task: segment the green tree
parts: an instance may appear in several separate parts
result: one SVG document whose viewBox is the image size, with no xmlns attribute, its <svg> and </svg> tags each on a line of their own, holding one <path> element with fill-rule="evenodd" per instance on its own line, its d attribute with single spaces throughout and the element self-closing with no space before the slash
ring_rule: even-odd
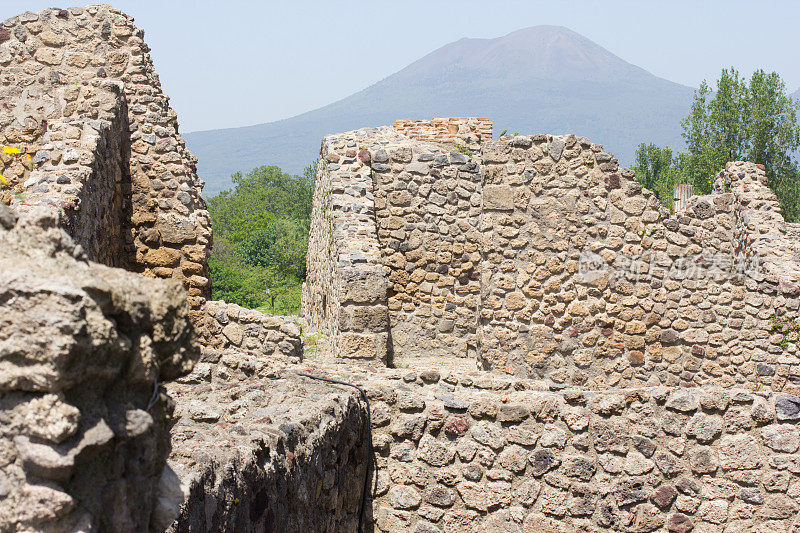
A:
<svg viewBox="0 0 800 533">
<path fill-rule="evenodd" d="M 209 209 L 214 223 L 214 231 L 226 233 L 233 243 L 239 243 L 248 238 L 252 233 L 269 224 L 276 219 L 289 219 L 301 222 L 310 220 L 314 181 L 315 167 L 309 166 L 302 176 L 285 174 L 278 166 L 263 166 L 254 169 L 245 175 L 239 172 L 232 175 L 233 189 L 224 191 L 208 200 Z"/>
<path fill-rule="evenodd" d="M 722 70 L 713 95 L 705 80 L 696 92 L 690 114 L 682 121 L 683 134 L 687 147 L 687 155 L 683 162 L 685 171 L 699 193 L 710 193 L 713 176 L 730 160 L 746 160 L 764 165 L 770 178 L 774 181 L 778 172 L 784 172 L 796 167 L 792 160 L 792 154 L 800 145 L 800 126 L 797 121 L 797 114 L 800 104 L 787 96 L 784 82 L 776 72 L 767 73 L 760 69 L 754 72 L 749 81 L 732 68 Z"/>
<path fill-rule="evenodd" d="M 278 314 L 293 314 L 299 312 L 302 283 L 306 274 L 306 256 L 316 167 L 315 163 L 306 168 L 302 176 L 285 174 L 279 167 L 267 166 L 258 167 L 245 175 L 238 173 L 232 175 L 234 187 L 209 199 L 208 204 L 214 230 L 214 243 L 209 265 L 211 274 L 214 298 Z"/>
<path fill-rule="evenodd" d="M 664 205 L 671 207 L 673 186 L 680 183 L 694 184 L 695 194 L 708 194 L 711 190 L 714 176 L 728 161 L 745 160 L 765 165 L 768 183 L 780 200 L 785 218 L 789 221 L 800 221 L 800 173 L 793 155 L 800 146 L 800 126 L 797 120 L 800 103 L 787 95 L 784 82 L 777 73 L 756 70 L 748 80 L 734 68 L 723 69 L 713 91 L 705 80 L 696 91 L 689 115 L 681 122 L 687 151 L 673 156 L 669 149 L 642 143 L 637 150 L 635 169 L 640 184 L 655 192 Z"/>
<path fill-rule="evenodd" d="M 667 197 L 671 197 L 671 191 L 665 189 L 663 185 L 667 182 L 667 174 L 671 172 L 673 161 L 672 149 L 668 148 L 662 148 L 652 144 L 641 143 L 636 150 L 636 159 L 634 168 L 637 179 L 642 186 L 653 191 L 663 204 Z"/>
</svg>

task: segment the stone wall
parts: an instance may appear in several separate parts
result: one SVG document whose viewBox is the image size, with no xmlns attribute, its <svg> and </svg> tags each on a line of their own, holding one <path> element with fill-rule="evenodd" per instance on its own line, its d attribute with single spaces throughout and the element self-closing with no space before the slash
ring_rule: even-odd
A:
<svg viewBox="0 0 800 533">
<path fill-rule="evenodd" d="M 596 392 L 573 389 L 556 392 L 534 390 L 543 384 L 482 373 L 396 372 L 364 384 L 372 401 L 373 438 L 378 455 L 378 484 L 373 509 L 377 531 L 453 532 L 684 531 L 789 531 L 798 526 L 800 487 L 800 440 L 797 425 L 800 397 L 717 387 L 686 389 L 648 388 Z"/>
<path fill-rule="evenodd" d="M 481 308 L 481 357 L 485 366 L 523 375 L 530 372 L 563 384 L 587 385 L 593 388 L 650 384 L 680 385 L 713 383 L 726 386 L 735 384 L 795 390 L 797 385 L 786 380 L 800 371 L 795 332 L 790 332 L 797 308 L 796 261 L 790 254 L 775 255 L 783 224 L 775 197 L 764 184 L 764 171 L 751 164 L 731 164 L 720 177 L 714 195 L 693 198 L 683 216 L 671 218 L 651 192 L 640 188 L 629 169 L 619 169 L 615 159 L 585 139 L 539 135 L 486 143 L 482 153 L 484 173 L 482 230 L 485 235 Z M 777 320 L 782 322 L 785 333 L 775 331 Z"/>
<path fill-rule="evenodd" d="M 300 360 L 303 350 L 297 324 L 208 299 L 211 289 L 207 263 L 212 237 L 194 159 L 179 136 L 176 116 L 163 93 L 141 32 L 131 18 L 107 5 L 21 14 L 0 24 L 0 244 L 2 248 L 0 308 L 0 531 L 164 531 L 177 517 L 184 499 L 179 476 L 167 465 L 174 401 L 165 392 L 164 382 L 188 373 L 201 353 L 197 336 L 206 346 L 196 373 L 181 382 L 190 388 L 206 378 L 237 381 L 269 362 Z M 287 428 L 302 418 L 308 427 L 271 441 L 269 473 L 275 473 L 273 490 L 302 502 L 317 481 L 328 484 L 332 469 L 338 487 L 357 474 L 356 457 L 365 454 L 365 444 L 353 436 L 365 424 L 355 398 L 331 395 L 325 404 L 320 390 L 311 387 L 308 413 L 285 420 Z M 220 519 L 223 526 L 235 514 L 236 530 L 245 517 L 292 528 L 297 523 L 286 508 L 268 505 L 252 478 L 257 501 L 247 515 L 232 513 Z M 351 527 L 355 498 L 325 486 L 332 527 Z M 300 450 L 318 438 L 330 440 L 308 456 L 326 466 L 317 477 L 305 476 Z M 212 465 L 194 490 L 209 490 L 205 512 L 215 492 L 203 484 L 215 476 Z M 326 413 L 346 405 L 330 419 L 313 418 L 311 403 Z M 313 528 L 329 515 L 315 513 L 304 522 Z M 342 448 L 346 456 L 331 463 L 329 454 Z M 251 388 L 264 390 L 264 376 Z M 280 399 L 293 404 L 292 390 Z M 234 382 L 222 387 L 231 393 Z"/>
<path fill-rule="evenodd" d="M 208 301 L 204 309 L 206 316 L 206 327 L 201 330 L 201 341 L 205 348 L 219 351 L 230 350 L 265 358 L 277 356 L 302 358 L 303 350 L 300 333 L 300 327 L 291 318 L 269 315 L 222 301 Z"/>
<path fill-rule="evenodd" d="M 333 353 L 344 359 L 353 358 L 384 363 L 391 358 L 387 301 L 387 275 L 381 263 L 381 252 L 376 229 L 374 188 L 371 167 L 371 151 L 365 147 L 367 143 L 374 150 L 401 137 L 389 128 L 359 130 L 326 137 L 322 143 L 314 195 L 306 278 L 303 297 L 303 315 L 312 327 L 325 333 L 331 340 Z"/>
<path fill-rule="evenodd" d="M 385 361 L 393 356 L 456 354 L 463 357 L 476 354 L 475 336 L 478 283 L 476 264 L 478 260 L 476 228 L 479 214 L 478 195 L 480 184 L 477 163 L 461 153 L 449 153 L 437 145 L 413 141 L 389 128 L 376 128 L 325 137 L 322 144 L 314 202 L 307 265 L 308 277 L 304 288 L 303 315 L 313 327 L 326 333 L 332 340 L 334 354 L 342 358 Z"/>
<path fill-rule="evenodd" d="M 482 143 L 492 139 L 493 131 L 493 124 L 488 118 L 462 117 L 451 117 L 447 118 L 436 118 L 429 120 L 399 120 L 394 123 L 394 129 L 410 138 L 444 147 L 449 150 L 464 149 L 475 152 L 479 151 Z"/>
<path fill-rule="evenodd" d="M 0 293 L 0 509 L 0 531 L 161 531 L 168 525 L 158 520 L 164 513 L 160 490 L 171 486 L 162 480 L 169 451 L 168 436 L 172 406 L 164 394 L 162 383 L 189 371 L 200 352 L 188 317 L 184 290 L 177 281 L 154 280 L 87 261 L 82 249 L 61 228 L 64 223 L 58 210 L 43 205 L 32 208 L 17 221 L 16 214 L 0 204 Z"/>
<path fill-rule="evenodd" d="M 224 357 L 207 372 L 200 363 L 191 375 L 168 387 L 176 403 L 176 415 L 179 419 L 172 432 L 172 453 L 169 461 L 187 496 L 169 532 L 263 532 L 302 531 L 329 532 L 356 531 L 370 457 L 367 452 L 369 435 L 365 405 L 354 389 L 297 376 L 292 371 L 280 372 L 262 358 L 253 360 L 230 353 Z"/>
<path fill-rule="evenodd" d="M 150 277 L 179 279 L 188 290 L 192 317 L 198 320 L 211 289 L 206 262 L 210 249 L 210 222 L 201 196 L 202 184 L 196 174 L 195 161 L 179 134 L 176 116 L 162 90 L 141 31 L 134 26 L 133 19 L 106 5 L 83 8 L 53 9 L 19 15 L 0 24 L 0 98 L 5 103 L 0 110 L 0 144 L 19 150 L 21 154 L 3 154 L 3 174 L 8 182 L 0 193 L 0 200 L 26 208 L 30 204 L 52 203 L 70 215 L 64 219 L 70 233 L 84 248 L 91 259 L 115 266 L 122 266 Z"/>
<path fill-rule="evenodd" d="M 371 154 L 375 199 L 378 241 L 384 267 L 389 273 L 388 303 L 394 355 L 399 356 L 450 356 L 475 358 L 477 354 L 476 333 L 480 274 L 479 231 L 481 179 L 477 162 L 458 152 L 447 152 L 433 145 L 406 141 L 389 144 Z"/>
<path fill-rule="evenodd" d="M 474 159 L 379 128 L 328 137 L 325 141 L 309 253 L 309 281 L 325 271 L 332 274 L 324 283 L 309 282 L 303 309 L 313 326 L 320 322 L 322 302 L 328 307 L 327 331 L 336 340 L 342 331 L 384 336 L 385 326 L 366 319 L 384 320 L 383 304 L 389 309 L 388 351 L 399 356 L 470 357 L 488 369 L 548 379 L 562 386 L 575 385 L 597 388 L 650 385 L 735 384 L 798 391 L 797 296 L 800 291 L 799 243 L 782 219 L 776 198 L 764 184 L 764 171 L 751 164 L 731 163 L 716 179 L 714 194 L 692 198 L 685 213 L 671 216 L 652 193 L 641 188 L 630 169 L 621 169 L 613 156 L 585 138 L 541 135 L 508 137 L 484 143 Z M 378 281 L 357 326 L 341 308 L 337 268 L 354 258 Z M 374 353 L 353 342 L 335 353 L 353 357 L 354 348 L 366 356 Z M 323 198 L 332 181 L 334 171 L 339 193 L 334 202 Z M 339 262 L 321 263 L 325 250 Z M 389 286 L 383 297 L 381 269 Z M 353 330 L 331 328 L 334 323 L 347 324 Z M 341 154 L 331 148 L 334 138 Z"/>
</svg>

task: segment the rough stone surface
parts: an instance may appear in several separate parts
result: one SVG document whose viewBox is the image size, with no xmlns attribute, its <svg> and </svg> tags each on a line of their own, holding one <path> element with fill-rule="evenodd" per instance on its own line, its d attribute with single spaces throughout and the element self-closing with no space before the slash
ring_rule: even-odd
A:
<svg viewBox="0 0 800 533">
<path fill-rule="evenodd" d="M 36 206 L 22 214 L 15 226 L 0 228 L 0 323 L 0 473 L 0 531 L 57 531 L 98 530 L 135 532 L 159 529 L 160 497 L 175 484 L 158 484 L 171 474 L 166 466 L 172 406 L 161 383 L 188 372 L 201 351 L 188 317 L 185 293 L 179 282 L 151 279 L 88 261 L 81 248 L 62 229 L 61 213 L 46 206 Z M 3 221 L 15 218 L 0 204 Z"/>
<path fill-rule="evenodd" d="M 16 205 L 23 210 L 36 205 L 50 205 L 63 211 L 62 225 L 83 249 L 89 259 L 138 272 L 148 277 L 179 279 L 187 290 L 192 320 L 199 321 L 211 288 L 207 265 L 211 242 L 210 220 L 201 194 L 203 183 L 196 175 L 196 161 L 179 134 L 177 116 L 162 90 L 141 31 L 133 23 L 133 19 L 106 4 L 66 10 L 51 9 L 10 18 L 1 27 L 9 30 L 9 39 L 0 43 L 0 68 L 4 77 L 0 90 L 0 144 L 20 151 L 17 155 L 1 154 L 0 168 L 8 183 L 0 191 L 0 201 Z"/>
<path fill-rule="evenodd" d="M 546 524 L 557 524 L 557 531 L 757 531 L 765 526 L 786 532 L 797 526 L 796 483 L 800 482 L 797 456 L 789 450 L 795 447 L 795 426 L 776 421 L 757 424 L 748 410 L 752 425 L 724 424 L 701 444 L 687 414 L 677 430 L 664 419 L 676 416 L 660 386 L 586 393 L 576 389 L 550 392 L 545 382 L 480 372 L 443 371 L 440 376 L 454 398 L 476 406 L 492 399 L 502 407 L 488 415 L 477 409 L 456 413 L 471 429 L 463 433 L 446 432 L 440 421 L 449 410 L 440 398 L 440 385 L 407 380 L 407 370 L 361 370 L 334 365 L 319 365 L 313 371 L 326 376 L 359 384 L 367 392 L 373 412 L 387 413 L 389 420 L 401 420 L 410 395 L 425 407 L 412 415 L 420 424 L 418 431 L 398 431 L 390 424 L 373 418 L 373 434 L 377 455 L 377 489 L 372 503 L 377 531 L 414 531 L 418 524 L 424 530 L 480 532 L 489 525 L 500 531 L 515 531 L 524 524 L 538 524 L 532 531 Z M 698 405 L 699 414 L 728 420 L 739 411 L 741 398 L 753 394 L 746 390 L 705 387 L 680 391 L 681 405 Z M 629 399 L 613 411 L 586 408 L 587 425 L 574 426 L 574 409 L 590 399 L 599 404 L 613 404 L 618 396 Z M 500 418 L 503 406 L 529 405 L 530 415 Z M 524 444 L 512 442 L 523 429 L 542 437 Z M 759 397 L 771 409 L 777 400 L 772 393 Z"/>
<path fill-rule="evenodd" d="M 167 387 L 176 405 L 169 463 L 179 482 L 185 498 L 170 532 L 343 531 L 356 531 L 365 477 L 370 463 L 367 448 L 369 437 L 365 405 L 354 389 L 297 376 L 292 366 L 276 372 L 267 359 L 254 359 L 244 353 L 229 353 L 217 362 L 200 362 L 189 376 Z M 390 498 L 399 509 L 417 508 L 421 501 L 420 492 L 410 487 L 398 487 Z M 195 416 L 198 411 L 217 411 L 213 418 Z M 203 364 L 213 367 L 210 371 L 203 370 Z"/>
<path fill-rule="evenodd" d="M 299 325 L 289 318 L 265 314 L 221 301 L 208 301 L 204 308 L 205 315 L 204 327 L 199 330 L 202 343 L 207 350 L 225 351 L 230 350 L 259 357 L 287 356 L 301 358 L 303 353 Z"/>
<path fill-rule="evenodd" d="M 346 330 L 359 333 L 336 355 L 346 358 L 459 358 L 486 369 L 551 380 L 556 387 L 694 386 L 710 384 L 800 392 L 800 359 L 796 340 L 797 297 L 800 292 L 800 227 L 783 221 L 777 199 L 767 186 L 763 168 L 751 163 L 731 162 L 714 179 L 714 193 L 690 199 L 686 213 L 672 215 L 599 145 L 575 136 L 532 135 L 486 140 L 470 155 L 447 151 L 446 139 L 400 135 L 408 129 L 372 128 L 327 137 L 323 140 L 314 205 L 303 312 L 312 328 L 324 330 L 337 342 Z M 778 405 L 777 416 L 787 420 L 800 419 L 800 406 L 785 398 Z M 372 292 L 353 298 L 347 280 L 369 279 Z M 370 158 L 347 157 L 354 144 L 371 154 Z M 676 412 L 690 412 L 693 406 L 676 406 Z"/>
</svg>

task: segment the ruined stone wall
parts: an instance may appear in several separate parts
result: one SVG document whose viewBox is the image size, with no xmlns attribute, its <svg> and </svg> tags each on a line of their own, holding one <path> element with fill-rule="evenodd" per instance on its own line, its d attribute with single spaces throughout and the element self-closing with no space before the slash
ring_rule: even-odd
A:
<svg viewBox="0 0 800 533">
<path fill-rule="evenodd" d="M 141 32 L 131 18 L 108 5 L 25 13 L 4 22 L 0 27 L 0 100 L 0 144 L 19 150 L 20 155 L 3 154 L 3 174 L 8 181 L 0 194 L 2 201 L 26 208 L 28 204 L 53 203 L 69 214 L 67 228 L 94 260 L 140 272 L 146 276 L 179 279 L 188 290 L 192 317 L 199 321 L 210 287 L 206 262 L 210 247 L 210 223 L 201 195 L 202 183 L 196 175 L 195 161 L 178 133 L 177 118 L 161 88 Z"/>
<path fill-rule="evenodd" d="M 456 150 L 460 147 L 471 151 L 478 152 L 482 143 L 492 139 L 493 122 L 486 118 L 466 117 L 451 117 L 447 118 L 436 118 L 429 120 L 397 120 L 393 126 L 395 130 L 410 138 L 444 147 L 450 150 Z"/>
<path fill-rule="evenodd" d="M 365 384 L 372 401 L 375 446 L 378 452 L 378 487 L 373 509 L 377 531 L 434 531 L 451 532 L 506 531 L 680 531 L 763 530 L 788 531 L 797 526 L 800 490 L 798 396 L 707 388 L 685 389 L 649 388 L 592 393 L 578 390 L 555 392 L 530 390 L 536 383 L 477 373 L 440 375 L 435 371 L 416 373 L 403 371 Z"/>
<path fill-rule="evenodd" d="M 628 169 L 620 170 L 614 158 L 584 139 L 540 135 L 487 143 L 483 150 L 483 278 L 481 304 L 481 356 L 486 366 L 524 375 L 529 371 L 559 383 L 598 387 L 639 385 L 738 384 L 794 390 L 787 377 L 800 371 L 795 334 L 789 331 L 796 314 L 797 284 L 780 282 L 788 276 L 783 270 L 797 272 L 797 260 L 773 253 L 783 222 L 774 196 L 762 182 L 766 177 L 752 164 L 734 164 L 724 173 L 731 185 L 720 184 L 713 195 L 693 198 L 682 217 L 669 217 L 652 193 L 640 187 Z M 785 321 L 785 334 L 775 332 L 775 312 Z"/>
<path fill-rule="evenodd" d="M 673 216 L 600 146 L 575 136 L 515 136 L 485 143 L 475 159 L 402 136 L 389 137 L 385 130 L 360 130 L 358 143 L 352 133 L 329 137 L 323 145 L 324 167 L 340 171 L 340 160 L 352 166 L 353 173 L 337 174 L 337 200 L 318 200 L 326 194 L 333 199 L 334 183 L 325 171 L 319 187 L 309 255 L 309 271 L 332 272 L 327 282 L 307 284 L 306 309 L 328 306 L 329 324 L 346 325 L 331 334 L 352 330 L 360 342 L 366 332 L 386 332 L 384 325 L 366 322 L 370 316 L 383 321 L 385 301 L 389 320 L 389 350 L 398 356 L 473 357 L 488 369 L 547 378 L 558 384 L 600 388 L 617 386 L 735 384 L 794 391 L 799 384 L 791 381 L 800 371 L 797 343 L 797 296 L 800 291 L 800 245 L 784 222 L 776 199 L 764 182 L 763 168 L 741 163 L 730 164 L 716 179 L 714 194 L 693 198 L 684 214 Z M 358 258 L 361 271 L 373 272 L 383 293 L 380 266 L 389 285 L 387 294 L 371 293 L 368 308 L 356 307 L 363 315 L 342 312 L 334 264 L 315 269 L 323 248 L 338 257 L 337 267 Z M 340 154 L 330 148 L 329 140 L 338 139 Z M 352 342 L 346 352 L 361 351 L 361 344 Z M 374 197 L 358 198 L 362 191 L 374 191 Z"/>
<path fill-rule="evenodd" d="M 377 235 L 384 267 L 389 273 L 388 303 L 394 355 L 399 356 L 450 356 L 475 358 L 477 354 L 476 333 L 479 290 L 480 235 L 478 229 L 481 211 L 480 200 L 481 179 L 477 162 L 458 152 L 448 152 L 430 144 L 405 141 L 388 145 L 371 153 L 377 224 Z"/>
<path fill-rule="evenodd" d="M 289 318 L 269 315 L 222 301 L 208 301 L 204 309 L 207 327 L 201 330 L 201 342 L 207 349 L 220 351 L 231 350 L 265 358 L 280 356 L 301 358 L 303 351 L 299 326 Z"/>
<path fill-rule="evenodd" d="M 264 358 L 253 358 L 231 353 L 206 368 L 200 362 L 192 374 L 169 386 L 170 395 L 175 399 L 177 423 L 172 432 L 172 453 L 169 461 L 187 496 L 169 532 L 280 532 L 285 531 L 344 532 L 357 531 L 365 478 L 370 460 L 368 453 L 369 433 L 366 407 L 354 389 L 297 376 L 291 371 L 281 372 L 270 366 Z"/>
<path fill-rule="evenodd" d="M 0 527 L 1 531 L 164 531 L 174 512 L 162 504 L 162 490 L 180 490 L 168 481 L 170 477 L 166 464 L 171 408 L 161 383 L 189 371 L 200 352 L 188 317 L 184 289 L 175 281 L 154 280 L 88 261 L 81 248 L 61 229 L 66 223 L 57 209 L 40 205 L 28 210 L 17 222 L 15 213 L 0 204 L 0 287 Z"/>
<path fill-rule="evenodd" d="M 6 136 L 0 143 L 8 150 L 20 153 L 3 155 L 2 172 L 7 182 L 0 191 L 0 199 L 23 210 L 42 204 L 54 206 L 65 213 L 66 228 L 91 258 L 108 265 L 128 268 L 132 267 L 132 258 L 126 251 L 125 240 L 131 214 L 124 211 L 131 205 L 123 202 L 125 188 L 130 186 L 127 162 L 130 149 L 128 120 L 121 83 L 95 80 L 82 95 L 65 94 L 64 98 L 74 98 L 76 105 L 74 117 L 62 118 L 54 111 L 56 103 L 49 101 L 53 94 L 33 92 L 38 103 L 47 102 L 49 111 L 38 116 L 42 122 L 32 121 L 31 116 L 19 114 L 33 103 L 20 97 L 8 99 L 10 103 L 0 115 Z M 18 129 L 27 120 L 30 129 Z"/>
<path fill-rule="evenodd" d="M 391 357 L 387 300 L 387 274 L 381 263 L 381 252 L 376 229 L 374 185 L 371 170 L 371 153 L 366 144 L 376 149 L 401 137 L 389 128 L 359 130 L 326 137 L 322 143 L 314 197 L 307 265 L 307 277 L 304 287 L 303 314 L 313 328 L 323 332 L 330 338 L 333 350 L 337 357 L 385 362 Z"/>
</svg>

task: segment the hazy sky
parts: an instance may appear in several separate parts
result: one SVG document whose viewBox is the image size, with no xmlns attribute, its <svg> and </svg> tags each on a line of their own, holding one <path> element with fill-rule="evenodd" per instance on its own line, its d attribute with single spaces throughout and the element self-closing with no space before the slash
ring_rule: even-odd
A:
<svg viewBox="0 0 800 533">
<path fill-rule="evenodd" d="M 387 76 L 442 45 L 464 37 L 494 38 L 524 27 L 542 24 L 563 25 L 587 37 L 625 60 L 672 81 L 696 87 L 703 78 L 714 80 L 722 67 L 733 65 L 746 74 L 758 67 L 779 72 L 792 92 L 800 85 L 797 26 L 800 21 L 800 2 L 793 0 L 667 0 L 545 0 L 460 0 L 454 1 L 420 0 L 323 1 L 311 0 L 259 1 L 225 0 L 117 0 L 112 4 L 133 16 L 143 30 L 163 86 L 179 116 L 183 132 L 247 125 L 282 119 L 322 106 L 359 90 Z M 0 21 L 26 10 L 36 11 L 54 5 L 54 0 L 0 0 Z"/>
</svg>

